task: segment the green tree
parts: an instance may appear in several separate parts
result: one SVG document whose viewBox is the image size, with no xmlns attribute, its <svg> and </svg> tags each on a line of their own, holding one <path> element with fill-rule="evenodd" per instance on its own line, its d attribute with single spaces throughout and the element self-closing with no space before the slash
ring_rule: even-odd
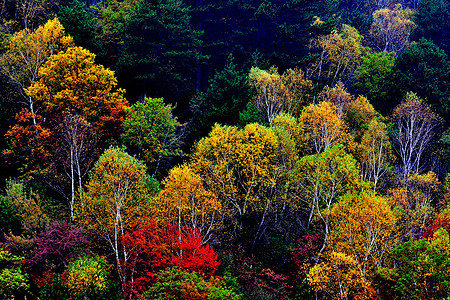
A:
<svg viewBox="0 0 450 300">
<path fill-rule="evenodd" d="M 450 112 L 449 89 L 450 91 L 450 66 L 447 55 L 433 43 L 423 38 L 421 38 L 418 42 L 413 44 L 402 53 L 396 60 L 391 72 L 386 78 L 389 89 L 388 97 L 390 101 L 387 101 L 386 109 L 390 109 L 402 99 L 406 93 L 412 91 L 422 98 L 427 99 L 427 102 L 440 110 L 443 117 L 447 117 Z"/>
<path fill-rule="evenodd" d="M 385 79 L 392 69 L 394 64 L 394 52 L 379 52 L 375 53 L 369 54 L 362 58 L 362 62 L 360 66 L 356 71 L 355 76 L 355 80 L 354 86 L 379 108 L 382 108 L 383 102 L 387 95 L 387 90 Z"/>
<path fill-rule="evenodd" d="M 22 293 L 29 289 L 28 276 L 22 269 L 22 268 L 19 262 L 25 258 L 19 257 L 12 254 L 6 250 L 0 247 L 0 295 L 3 299 L 7 299 L 11 297 L 18 296 Z"/>
<path fill-rule="evenodd" d="M 181 144 L 180 137 L 176 134 L 181 125 L 172 114 L 172 105 L 165 105 L 162 98 L 149 98 L 145 97 L 143 102 L 137 102 L 130 107 L 126 109 L 126 118 L 122 125 L 124 130 L 121 138 L 132 147 L 136 149 L 137 158 L 144 160 L 148 167 L 154 169 L 153 174 L 157 174 L 162 158 L 181 154 L 177 147 Z"/>
<path fill-rule="evenodd" d="M 226 64 L 222 70 L 216 71 L 212 77 L 208 82 L 208 88 L 203 92 L 197 92 L 191 101 L 190 105 L 194 116 L 194 121 L 196 126 L 195 131 L 198 131 L 197 136 L 202 137 L 206 135 L 211 129 L 215 122 L 224 125 L 236 125 L 238 113 L 243 110 L 251 98 L 252 94 L 252 90 L 249 84 L 247 75 L 244 71 L 240 70 L 234 62 L 234 57 L 230 55 Z"/>
<path fill-rule="evenodd" d="M 450 2 L 443 0 L 421 0 L 414 16 L 414 22 L 418 25 L 412 36 L 416 40 L 422 37 L 429 39 L 441 49 L 443 49 L 449 56 L 450 52 L 450 37 L 448 33 L 450 29 Z"/>
<path fill-rule="evenodd" d="M 410 240 L 396 247 L 391 253 L 392 267 L 384 269 L 381 274 L 388 282 L 394 294 L 394 299 L 441 299 L 447 297 L 450 291 L 450 276 L 448 272 L 450 268 L 450 262 L 449 233 L 444 229 L 440 229 L 429 239 Z"/>
<path fill-rule="evenodd" d="M 60 6 L 58 13 L 58 17 L 66 32 L 73 37 L 75 45 L 85 48 L 94 53 L 98 54 L 101 47 L 101 41 L 99 38 L 99 28 L 95 19 L 91 11 L 88 11 L 85 1 L 73 0 L 68 5 Z"/>
<path fill-rule="evenodd" d="M 215 300 L 223 299 L 236 300 L 241 299 L 240 295 L 227 286 L 224 280 L 216 277 L 212 277 L 208 279 L 204 278 L 198 273 L 194 271 L 190 272 L 174 267 L 172 268 L 168 268 L 155 274 L 156 276 L 156 281 L 143 295 L 144 299 L 151 300 L 176 299 L 185 300 L 198 300 L 202 299 Z"/>
</svg>

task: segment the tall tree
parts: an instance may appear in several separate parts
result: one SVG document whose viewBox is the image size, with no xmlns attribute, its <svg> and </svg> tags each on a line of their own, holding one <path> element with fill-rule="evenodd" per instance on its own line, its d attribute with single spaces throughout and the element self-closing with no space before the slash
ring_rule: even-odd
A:
<svg viewBox="0 0 450 300">
<path fill-rule="evenodd" d="M 402 103 L 395 108 L 392 117 L 396 126 L 395 144 L 394 148 L 400 157 L 401 161 L 400 172 L 404 178 L 411 172 L 418 172 L 422 170 L 422 160 L 426 150 L 435 135 L 435 130 L 438 124 L 438 117 L 432 112 L 431 108 L 427 105 L 414 93 L 408 93 Z"/>
<path fill-rule="evenodd" d="M 26 94 L 25 89 L 29 87 L 37 81 L 39 77 L 39 70 L 50 56 L 64 50 L 73 45 L 72 37 L 64 35 L 64 29 L 58 19 L 48 20 L 48 22 L 34 31 L 27 29 L 14 34 L 11 38 L 6 52 L 1 55 L 0 60 L 0 70 L 3 75 L 7 77 L 10 83 L 15 86 L 21 97 L 20 103 L 24 104 L 33 115 L 33 125 L 37 126 L 35 116 L 36 112 L 35 101 L 31 96 Z"/>
<path fill-rule="evenodd" d="M 57 147 L 56 154 L 57 159 L 70 181 L 71 191 L 69 206 L 71 220 L 74 216 L 74 210 L 75 196 L 76 192 L 81 190 L 85 175 L 87 174 L 96 157 L 95 150 L 98 138 L 93 131 L 92 127 L 82 116 L 68 112 L 63 113 L 61 124 L 57 128 L 59 146 Z"/>
<path fill-rule="evenodd" d="M 314 220 L 317 220 L 324 236 L 324 241 L 321 249 L 315 259 L 317 263 L 321 254 L 323 253 L 332 229 L 331 224 L 330 214 L 333 204 L 337 202 L 338 198 L 346 193 L 360 189 L 362 184 L 356 160 L 350 155 L 345 152 L 342 145 L 328 147 L 323 153 L 313 155 L 305 156 L 298 161 L 294 174 L 295 179 L 294 183 L 297 187 L 295 197 L 299 203 L 298 206 L 304 209 L 307 215 L 302 225 L 308 230 Z"/>
<path fill-rule="evenodd" d="M 151 196 L 146 188 L 146 170 L 145 165 L 127 154 L 123 150 L 116 148 L 109 148 L 102 155 L 96 163 L 91 173 L 85 188 L 81 193 L 79 201 L 75 206 L 75 216 L 76 220 L 80 225 L 84 226 L 100 239 L 107 243 L 114 256 L 119 274 L 121 277 L 121 283 L 125 283 L 125 279 L 122 275 L 123 263 L 126 263 L 130 257 L 130 249 L 121 244 L 121 239 L 136 219 L 148 213 L 149 203 Z"/>
</svg>

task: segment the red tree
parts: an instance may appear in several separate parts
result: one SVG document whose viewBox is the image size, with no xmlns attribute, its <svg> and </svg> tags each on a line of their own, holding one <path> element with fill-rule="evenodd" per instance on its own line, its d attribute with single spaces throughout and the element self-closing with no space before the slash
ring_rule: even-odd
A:
<svg viewBox="0 0 450 300">
<path fill-rule="evenodd" d="M 210 276 L 216 271 L 219 264 L 217 260 L 217 255 L 209 245 L 202 245 L 201 238 L 197 231 L 191 228 L 183 227 L 179 230 L 177 225 L 168 224 L 165 228 L 159 227 L 153 219 L 144 218 L 134 225 L 131 231 L 123 236 L 122 242 L 123 246 L 130 250 L 129 252 L 130 258 L 124 268 L 123 271 L 129 279 L 124 288 L 125 291 L 130 294 L 140 294 L 145 291 L 154 278 L 154 273 L 162 269 L 173 266 L 177 266 L 190 271 L 196 271 L 206 276 Z"/>
</svg>

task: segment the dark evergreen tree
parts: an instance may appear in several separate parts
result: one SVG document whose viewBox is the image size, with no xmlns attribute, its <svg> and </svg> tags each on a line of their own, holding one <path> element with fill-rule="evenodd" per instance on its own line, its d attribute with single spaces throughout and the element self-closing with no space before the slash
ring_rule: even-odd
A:
<svg viewBox="0 0 450 300">
<path fill-rule="evenodd" d="M 160 0 L 154 1 L 144 0 L 130 10 L 129 15 L 125 20 L 122 41 L 122 48 L 118 62 L 119 80 L 127 90 L 132 99 L 144 94 L 151 97 L 163 97 L 170 102 L 178 102 L 178 108 L 184 109 L 188 107 L 188 101 L 194 92 L 196 80 L 196 66 L 206 58 L 201 54 L 201 32 L 193 28 L 190 23 L 190 8 L 181 0 Z"/>
<path fill-rule="evenodd" d="M 239 118 L 239 113 L 250 99 L 252 95 L 252 89 L 248 82 L 248 74 L 241 70 L 239 70 L 233 60 L 233 57 L 230 55 L 227 63 L 222 70 L 216 72 L 209 82 L 207 90 L 203 92 L 198 92 L 193 98 L 191 102 L 191 106 L 194 116 L 193 128 L 194 136 L 199 137 L 207 135 L 214 123 L 219 123 L 225 125 L 235 125 Z"/>
<path fill-rule="evenodd" d="M 414 21 L 418 27 L 416 29 L 413 33 L 413 38 L 418 39 L 424 37 L 432 41 L 440 48 L 444 50 L 447 54 L 450 54 L 450 2 L 446 0 L 421 0 L 417 12 L 416 12 Z"/>
<path fill-rule="evenodd" d="M 87 9 L 87 7 L 85 3 L 78 0 L 74 0 L 65 6 L 61 6 L 58 13 L 58 17 L 61 23 L 64 27 L 66 33 L 72 36 L 76 45 L 87 49 L 94 53 L 99 54 L 101 47 L 101 43 L 99 37 L 99 29 L 96 25 L 96 21 L 93 17 L 93 13 Z"/>
<path fill-rule="evenodd" d="M 386 108 L 390 108 L 399 103 L 406 93 L 410 91 L 416 93 L 419 97 L 423 98 L 440 112 L 442 116 L 447 116 L 450 112 L 450 98 L 449 94 L 450 88 L 450 66 L 447 55 L 432 42 L 423 38 L 404 51 L 401 55 L 397 57 L 391 72 L 386 78 L 389 92 L 387 94 L 386 102 L 383 106 Z"/>
</svg>

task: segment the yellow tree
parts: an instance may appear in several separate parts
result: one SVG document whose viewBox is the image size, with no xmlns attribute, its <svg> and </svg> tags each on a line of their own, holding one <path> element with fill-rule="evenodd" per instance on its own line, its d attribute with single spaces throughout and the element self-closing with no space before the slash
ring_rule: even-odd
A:
<svg viewBox="0 0 450 300">
<path fill-rule="evenodd" d="M 413 10 L 406 8 L 404 9 L 401 4 L 397 4 L 392 8 L 385 8 L 378 10 L 373 13 L 373 22 L 370 31 L 370 38 L 375 48 L 380 52 L 384 51 L 389 52 L 394 51 L 397 53 L 401 52 L 403 49 L 409 45 L 409 37 L 411 33 L 416 27 L 415 23 L 411 19 L 413 15 Z"/>
<path fill-rule="evenodd" d="M 368 283 L 362 278 L 356 261 L 352 257 L 340 252 L 332 252 L 326 256 L 324 262 L 311 268 L 307 276 L 308 283 L 317 294 L 321 295 L 320 299 L 338 299 L 342 300 L 347 299 L 351 299 L 361 291 L 367 287 Z"/>
<path fill-rule="evenodd" d="M 330 216 L 332 225 L 332 229 L 329 241 L 329 251 L 341 252 L 353 258 L 362 277 L 369 282 L 373 282 L 378 270 L 385 266 L 385 260 L 390 251 L 394 247 L 396 240 L 396 219 L 388 203 L 383 197 L 375 196 L 374 192 L 370 191 L 350 193 L 342 197 L 339 202 L 334 205 Z"/>
<path fill-rule="evenodd" d="M 278 142 L 275 133 L 271 130 L 257 124 L 249 124 L 243 130 L 239 130 L 235 127 L 224 127 L 216 125 L 208 137 L 201 140 L 197 145 L 192 158 L 191 166 L 194 171 L 201 176 L 207 189 L 214 192 L 222 204 L 223 214 L 234 222 L 239 231 L 242 227 L 242 217 L 250 210 L 262 212 L 263 216 L 260 224 L 264 224 L 264 219 L 271 205 L 270 191 L 276 186 L 277 182 L 278 167 L 276 163 Z"/>
<path fill-rule="evenodd" d="M 305 150 L 308 142 L 304 127 L 302 123 L 298 119 L 291 115 L 285 113 L 281 113 L 273 118 L 272 127 L 282 127 L 289 134 L 291 139 L 295 142 L 295 147 L 299 152 Z"/>
<path fill-rule="evenodd" d="M 86 185 L 85 189 L 80 193 L 80 199 L 75 205 L 75 217 L 77 222 L 82 226 L 86 228 L 94 235 L 105 241 L 113 253 L 116 260 L 117 267 L 123 284 L 125 281 L 122 270 L 122 262 L 127 262 L 129 258 L 129 251 L 125 247 L 121 245 L 121 239 L 128 229 L 131 224 L 138 218 L 146 214 L 150 206 L 151 197 L 146 188 L 146 168 L 144 164 L 127 154 L 123 150 L 116 148 L 109 148 L 102 155 L 96 163 L 89 176 L 89 180 Z"/>
<path fill-rule="evenodd" d="M 351 140 L 350 136 L 346 133 L 347 126 L 337 107 L 332 103 L 324 101 L 318 104 L 312 104 L 304 108 L 300 117 L 299 120 L 304 126 L 305 133 L 309 141 L 312 152 L 319 153 L 325 150 L 332 145 L 343 144 L 349 144 Z"/>
<path fill-rule="evenodd" d="M 346 109 L 351 102 L 354 101 L 354 96 L 347 92 L 345 87 L 340 80 L 335 86 L 331 87 L 327 86 L 323 89 L 319 95 L 319 99 L 322 101 L 326 101 L 334 104 L 338 109 L 339 115 L 343 114 Z"/>
<path fill-rule="evenodd" d="M 113 130 L 120 130 L 120 125 L 125 113 L 124 109 L 129 103 L 123 98 L 124 90 L 120 89 L 116 89 L 117 83 L 114 72 L 100 65 L 94 64 L 95 55 L 87 50 L 80 47 L 70 47 L 65 51 L 51 56 L 39 70 L 39 80 L 26 90 L 27 94 L 32 97 L 43 106 L 46 113 L 52 115 L 59 115 L 65 110 L 70 109 L 83 116 L 88 122 L 92 122 L 96 129 L 100 129 L 110 122 L 117 127 Z M 112 134 L 105 131 L 104 134 L 110 135 Z"/>
<path fill-rule="evenodd" d="M 157 211 L 158 219 L 167 222 L 177 223 L 181 231 L 181 226 L 197 229 L 202 237 L 202 242 L 206 243 L 211 237 L 212 232 L 220 226 L 221 218 L 221 204 L 216 194 L 206 189 L 202 179 L 199 175 L 194 172 L 190 166 L 185 164 L 181 166 L 173 168 L 163 183 L 164 187 L 160 193 L 159 198 L 155 203 L 155 211 Z"/>
<path fill-rule="evenodd" d="M 307 93 L 311 91 L 312 87 L 312 82 L 306 78 L 303 72 L 297 69 L 293 70 L 289 69 L 281 75 L 279 74 L 277 69 L 273 67 L 267 71 L 252 66 L 249 76 L 250 83 L 256 88 L 256 93 L 252 100 L 256 107 L 263 113 L 271 125 L 273 117 L 282 112 L 291 113 L 295 112 L 302 104 Z"/>
<path fill-rule="evenodd" d="M 60 22 L 56 18 L 39 27 L 34 33 L 28 29 L 23 30 L 14 34 L 9 41 L 6 52 L 0 56 L 0 70 L 8 79 L 10 84 L 14 85 L 22 98 L 21 103 L 25 105 L 34 116 L 36 112 L 34 100 L 31 96 L 26 94 L 25 89 L 31 86 L 40 76 L 38 72 L 40 68 L 50 56 L 64 50 L 73 45 L 72 37 L 64 35 L 64 29 Z M 36 125 L 36 121 L 33 117 L 33 125 Z"/>
<path fill-rule="evenodd" d="M 362 45 L 363 36 L 354 28 L 348 25 L 344 24 L 339 31 L 334 30 L 331 34 L 319 37 L 315 42 L 322 50 L 321 54 L 317 62 L 312 65 L 308 72 L 308 77 L 316 76 L 320 78 L 324 75 L 330 79 L 332 85 L 338 81 L 348 79 L 362 62 L 362 57 L 367 53 L 367 49 Z"/>
</svg>

